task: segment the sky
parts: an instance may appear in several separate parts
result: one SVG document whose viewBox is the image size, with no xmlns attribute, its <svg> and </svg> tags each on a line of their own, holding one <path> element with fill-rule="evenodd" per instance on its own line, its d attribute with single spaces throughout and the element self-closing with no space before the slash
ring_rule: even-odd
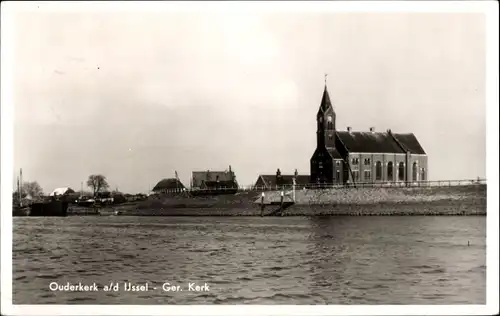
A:
<svg viewBox="0 0 500 316">
<path fill-rule="evenodd" d="M 173 177 L 176 170 L 186 186 L 193 171 L 233 169 L 241 186 L 254 184 L 259 174 L 274 174 L 279 167 L 283 174 L 309 174 L 309 160 L 316 147 L 316 117 L 327 75 L 327 85 L 337 117 L 337 129 L 344 130 L 350 125 L 354 131 L 368 131 L 372 125 L 380 132 L 390 128 L 395 133 L 414 133 L 429 156 L 428 180 L 486 178 L 485 18 L 481 13 L 340 13 L 309 10 L 301 12 L 259 11 L 226 13 L 216 11 L 83 11 L 73 10 L 53 12 L 33 9 L 13 14 L 13 37 L 14 178 L 22 167 L 24 181 L 37 181 L 47 194 L 58 187 L 71 187 L 77 191 L 90 174 L 105 174 L 111 188 L 130 193 L 146 192 L 162 179 Z"/>
</svg>

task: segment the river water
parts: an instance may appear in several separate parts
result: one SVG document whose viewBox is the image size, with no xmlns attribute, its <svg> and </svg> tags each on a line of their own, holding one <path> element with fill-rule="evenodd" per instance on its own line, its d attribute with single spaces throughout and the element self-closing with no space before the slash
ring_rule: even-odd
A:
<svg viewBox="0 0 500 316">
<path fill-rule="evenodd" d="M 315 217 L 180 217 L 73 216 L 64 218 L 41 218 L 19 217 L 13 219 L 13 304 L 276 304 L 486 304 L 486 216 L 458 217 Z M 96 285 L 98 291 L 51 291 L 48 287 L 69 284 Z M 148 291 L 126 291 L 124 283 L 147 286 Z M 179 291 L 163 291 L 166 283 Z"/>
</svg>

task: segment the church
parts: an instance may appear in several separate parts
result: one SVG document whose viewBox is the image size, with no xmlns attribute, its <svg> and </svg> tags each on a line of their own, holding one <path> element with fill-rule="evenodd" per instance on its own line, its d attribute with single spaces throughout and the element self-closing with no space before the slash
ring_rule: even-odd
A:
<svg viewBox="0 0 500 316">
<path fill-rule="evenodd" d="M 310 160 L 310 183 L 315 184 L 336 184 L 379 183 L 397 182 L 407 184 L 428 180 L 427 155 L 413 133 L 394 133 L 389 129 L 385 132 L 376 132 L 374 127 L 365 132 L 353 131 L 349 126 L 345 132 L 336 129 L 336 113 L 331 103 L 326 83 L 317 115 L 316 148 Z"/>
</svg>

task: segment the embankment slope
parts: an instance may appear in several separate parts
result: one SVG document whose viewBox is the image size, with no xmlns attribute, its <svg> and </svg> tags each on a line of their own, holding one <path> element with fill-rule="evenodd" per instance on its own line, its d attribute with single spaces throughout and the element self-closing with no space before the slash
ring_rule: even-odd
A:
<svg viewBox="0 0 500 316">
<path fill-rule="evenodd" d="M 296 204 L 286 209 L 282 215 L 305 216 L 330 215 L 486 215 L 486 185 L 472 185 L 468 186 L 407 188 L 347 188 L 316 190 L 296 190 Z M 261 216 L 260 197 L 262 192 L 240 192 L 235 195 L 224 195 L 208 197 L 161 197 L 135 203 L 127 203 L 113 208 L 112 211 L 118 210 L 123 215 L 135 215 L 152 216 L 156 215 L 187 216 Z M 265 191 L 265 203 L 272 201 L 280 201 L 280 191 Z M 263 215 L 273 214 L 277 206 L 265 206 Z"/>
</svg>

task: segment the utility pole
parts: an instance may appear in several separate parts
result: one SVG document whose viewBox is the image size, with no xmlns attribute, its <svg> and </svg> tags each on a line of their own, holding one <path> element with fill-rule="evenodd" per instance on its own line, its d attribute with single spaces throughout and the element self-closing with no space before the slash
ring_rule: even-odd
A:
<svg viewBox="0 0 500 316">
<path fill-rule="evenodd" d="M 19 189 L 20 201 L 20 206 L 22 206 L 22 188 L 23 184 L 22 179 L 22 168 L 20 168 L 20 185 Z"/>
<path fill-rule="evenodd" d="M 23 184 L 22 171 L 22 167 L 20 170 L 20 185 L 21 199 L 22 197 Z"/>
<path fill-rule="evenodd" d="M 17 180 L 17 192 L 19 200 L 20 206 L 22 202 L 21 201 L 20 183 L 20 179 L 18 175 Z"/>
<path fill-rule="evenodd" d="M 176 187 L 176 192 L 179 192 L 179 180 L 177 171 L 175 171 L 175 175 Z"/>
</svg>

